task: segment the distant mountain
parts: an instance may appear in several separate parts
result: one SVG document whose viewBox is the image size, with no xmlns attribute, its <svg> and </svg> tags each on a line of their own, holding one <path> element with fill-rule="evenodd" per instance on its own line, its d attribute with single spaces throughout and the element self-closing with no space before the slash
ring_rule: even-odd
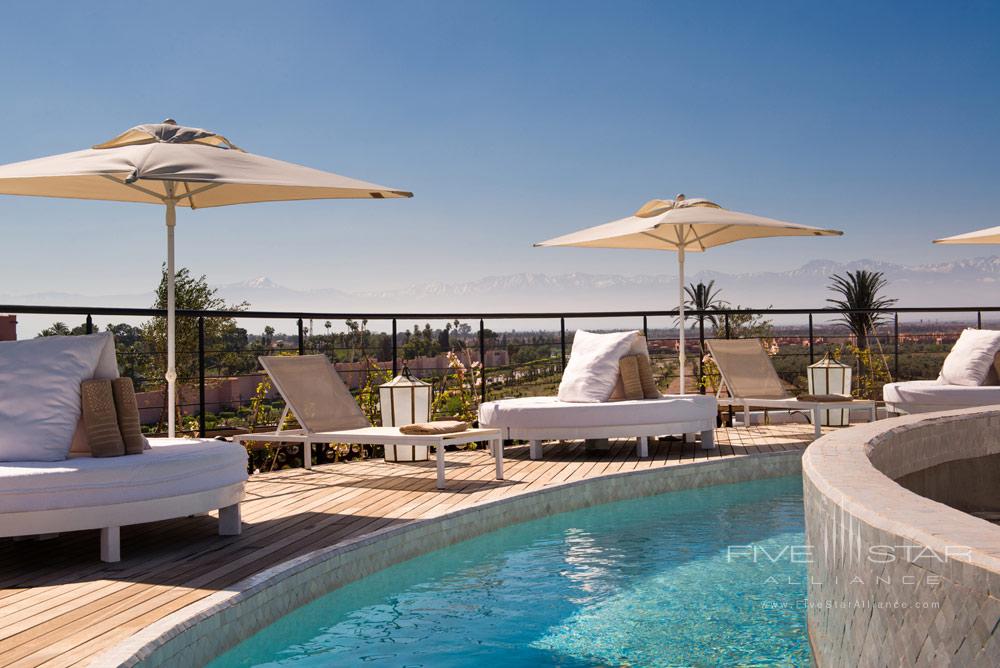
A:
<svg viewBox="0 0 1000 668">
<path fill-rule="evenodd" d="M 319 311 L 340 311 L 344 303 L 354 298 L 347 293 L 333 288 L 325 288 L 305 290 L 298 290 L 281 286 L 268 277 L 262 276 L 240 282 L 217 286 L 219 296 L 229 303 L 236 304 L 247 302 L 253 308 L 264 310 Z"/>
<path fill-rule="evenodd" d="M 863 269 L 883 272 L 889 282 L 887 294 L 898 299 L 901 306 L 969 305 L 1000 302 L 1000 293 L 994 284 L 1000 279 L 1000 256 L 952 262 L 909 266 L 874 260 L 860 260 L 844 263 L 827 260 L 815 260 L 791 271 L 730 274 L 718 271 L 702 271 L 688 277 L 688 282 L 714 281 L 723 298 L 733 304 L 756 307 L 809 307 L 823 305 L 828 295 L 828 278 L 834 274 Z M 433 283 L 394 290 L 360 293 L 356 295 L 366 301 L 383 303 L 382 309 L 437 310 L 620 310 L 673 308 L 677 302 L 677 276 L 669 274 L 631 276 L 579 273 L 557 275 L 522 273 L 487 277 L 473 281 L 453 284 Z"/>
<path fill-rule="evenodd" d="M 428 312 L 445 314 L 463 312 L 506 312 L 671 309 L 677 305 L 677 280 L 674 274 L 640 275 L 595 274 L 576 272 L 564 274 L 523 273 L 491 276 L 469 281 L 451 283 L 437 282 L 418 284 L 390 290 L 349 292 L 333 288 L 297 289 L 285 287 L 264 276 L 219 286 L 219 296 L 231 303 L 247 302 L 252 309 L 325 312 Z M 819 307 L 825 304 L 829 276 L 851 270 L 866 269 L 884 272 L 889 283 L 886 294 L 899 299 L 899 306 L 955 306 L 1000 304 L 1000 257 L 996 256 L 911 266 L 867 259 L 844 262 L 818 259 L 786 272 L 727 273 L 719 271 L 702 271 L 688 277 L 689 282 L 714 280 L 723 298 L 734 305 L 753 307 Z M 0 295 L 0 303 L 141 307 L 153 303 L 153 292 L 121 295 L 90 296 L 61 292 Z M 30 330 L 38 321 L 43 327 L 55 319 L 49 316 L 21 319 Z"/>
</svg>

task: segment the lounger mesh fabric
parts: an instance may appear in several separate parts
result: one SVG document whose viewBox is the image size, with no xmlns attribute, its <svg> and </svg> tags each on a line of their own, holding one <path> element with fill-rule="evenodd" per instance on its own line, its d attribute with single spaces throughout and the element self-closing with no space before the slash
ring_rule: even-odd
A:
<svg viewBox="0 0 1000 668">
<path fill-rule="evenodd" d="M 276 387 L 303 428 L 312 432 L 324 432 L 369 427 L 369 422 L 335 369 L 324 355 L 260 357 L 260 362 L 274 382 Z"/>
<path fill-rule="evenodd" d="M 720 371 L 731 396 L 737 398 L 784 399 L 789 397 L 759 339 L 706 340 L 708 348 Z"/>
<path fill-rule="evenodd" d="M 212 490 L 228 485 L 243 482 L 247 479 L 247 454 L 245 448 L 235 444 L 212 440 L 172 439 L 151 439 L 151 448 L 141 455 L 106 458 L 76 456 L 59 463 L 31 462 L 14 462 L 0 465 L 0 513 L 6 513 L 91 507 L 160 499 Z"/>
</svg>

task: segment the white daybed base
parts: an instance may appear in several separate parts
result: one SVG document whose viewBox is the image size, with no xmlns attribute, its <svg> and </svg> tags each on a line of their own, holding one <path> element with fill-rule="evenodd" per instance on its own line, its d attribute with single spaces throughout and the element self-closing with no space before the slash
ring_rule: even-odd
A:
<svg viewBox="0 0 1000 668">
<path fill-rule="evenodd" d="M 480 426 L 501 429 L 505 438 L 531 441 L 529 454 L 532 459 L 541 459 L 542 441 L 617 438 L 637 438 L 636 451 L 638 457 L 648 457 L 648 438 L 674 434 L 702 434 L 702 449 L 714 448 L 714 432 L 717 416 L 717 403 L 714 397 L 702 395 L 667 396 L 657 399 L 591 403 L 560 402 L 556 397 L 531 397 L 496 400 L 481 404 L 479 412 Z"/>
<path fill-rule="evenodd" d="M 782 409 L 792 411 L 802 411 L 811 413 L 815 439 L 822 436 L 822 410 L 849 410 L 864 409 L 869 411 L 872 421 L 877 420 L 877 403 L 872 400 L 863 400 L 820 402 L 800 401 L 796 399 L 765 399 L 717 397 L 720 406 L 727 407 L 741 408 L 744 415 L 744 426 L 750 426 L 750 407 Z"/>
<path fill-rule="evenodd" d="M 888 411 L 901 414 L 914 414 L 967 408 L 991 406 L 1000 404 L 1000 385 L 964 386 L 943 384 L 935 380 L 917 380 L 888 383 L 883 388 L 883 398 Z"/>
<path fill-rule="evenodd" d="M 502 429 L 505 439 L 516 440 L 526 440 L 530 442 L 529 459 L 536 460 L 542 458 L 542 445 L 544 441 L 616 438 L 637 438 L 636 453 L 639 458 L 648 458 L 648 438 L 672 434 L 701 434 L 701 449 L 714 449 L 714 415 L 712 421 L 700 421 L 645 425 L 625 425 L 594 427 L 507 427 Z"/>
<path fill-rule="evenodd" d="M 100 550 L 101 560 L 105 562 L 120 562 L 120 527 L 206 513 L 213 510 L 219 510 L 219 535 L 239 535 L 241 531 L 240 503 L 244 494 L 244 483 L 236 483 L 221 488 L 178 496 L 109 505 L 6 513 L 0 514 L 0 536 L 8 537 L 53 534 L 73 531 L 101 529 Z"/>
</svg>

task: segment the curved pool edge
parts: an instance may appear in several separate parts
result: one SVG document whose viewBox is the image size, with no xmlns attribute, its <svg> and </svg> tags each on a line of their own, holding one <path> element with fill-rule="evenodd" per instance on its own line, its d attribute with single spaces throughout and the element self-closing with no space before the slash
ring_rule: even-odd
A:
<svg viewBox="0 0 1000 668">
<path fill-rule="evenodd" d="M 809 563 L 807 626 L 814 659 L 819 666 L 933 665 L 996 666 L 1000 657 L 1000 527 L 902 487 L 896 480 L 907 474 L 948 462 L 1000 453 L 1000 407 L 995 406 L 898 417 L 839 431 L 815 441 L 801 460 L 807 541 L 814 553 Z"/>
<path fill-rule="evenodd" d="M 586 507 L 688 489 L 800 474 L 803 451 L 785 451 L 714 460 L 710 459 L 682 464 L 671 468 L 611 473 L 600 477 L 557 484 L 544 488 L 454 511 L 437 517 L 410 521 L 320 549 L 276 565 L 171 614 L 136 633 L 95 658 L 94 666 L 147 667 L 181 665 L 203 665 L 300 606 L 345 585 L 401 562 L 507 526 Z"/>
</svg>

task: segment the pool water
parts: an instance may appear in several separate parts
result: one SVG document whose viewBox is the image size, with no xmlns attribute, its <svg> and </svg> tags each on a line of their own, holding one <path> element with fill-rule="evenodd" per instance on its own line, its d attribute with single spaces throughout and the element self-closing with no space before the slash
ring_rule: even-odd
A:
<svg viewBox="0 0 1000 668">
<path fill-rule="evenodd" d="M 509 527 L 406 562 L 339 589 L 290 614 L 213 661 L 212 668 L 243 666 L 391 666 L 395 667 L 518 666 L 808 666 L 811 662 L 806 634 L 804 540 L 801 479 L 797 476 L 684 491 L 598 506 Z"/>
</svg>

